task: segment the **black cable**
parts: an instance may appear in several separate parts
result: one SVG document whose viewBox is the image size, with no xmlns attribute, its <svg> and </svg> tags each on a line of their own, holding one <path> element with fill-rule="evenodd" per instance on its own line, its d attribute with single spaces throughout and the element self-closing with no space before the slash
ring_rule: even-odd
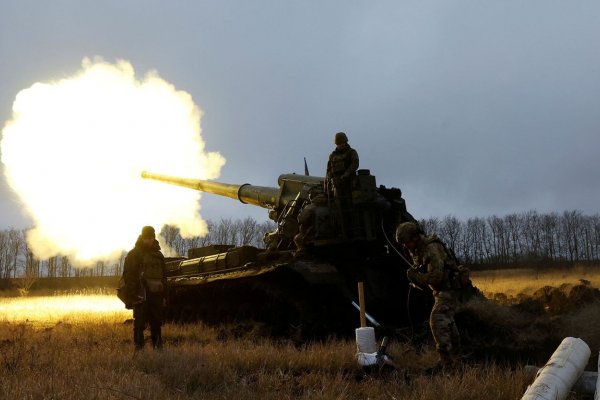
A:
<svg viewBox="0 0 600 400">
<path fill-rule="evenodd" d="M 414 338 L 414 327 L 410 311 L 410 301 L 412 289 L 413 285 L 409 283 L 408 288 L 406 304 L 407 316 L 411 330 L 411 334 L 410 341 L 413 342 Z M 413 264 L 407 260 L 404 256 L 393 244 L 389 239 L 386 233 L 385 228 L 383 222 L 383 216 L 381 219 L 381 226 L 382 232 L 385 238 L 389 245 L 409 266 Z"/>
<path fill-rule="evenodd" d="M 414 330 L 414 326 L 412 320 L 410 309 L 410 302 L 412 287 L 412 285 L 409 285 L 407 296 L 406 307 L 407 311 L 407 315 L 411 331 L 410 342 L 413 343 L 415 334 Z"/>
<path fill-rule="evenodd" d="M 388 237 L 385 230 L 383 223 L 383 216 L 381 219 L 381 227 L 384 237 L 389 245 L 409 266 L 413 264 L 412 263 L 406 259 L 402 253 L 395 247 Z"/>
</svg>

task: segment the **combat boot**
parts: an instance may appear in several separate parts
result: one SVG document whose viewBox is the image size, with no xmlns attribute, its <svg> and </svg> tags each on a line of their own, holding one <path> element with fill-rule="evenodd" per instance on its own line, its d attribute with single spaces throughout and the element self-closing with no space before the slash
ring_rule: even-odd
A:
<svg viewBox="0 0 600 400">
<path fill-rule="evenodd" d="M 162 337 L 160 336 L 158 336 L 158 338 L 154 340 L 153 341 L 153 348 L 156 350 L 162 350 L 163 346 Z"/>
<path fill-rule="evenodd" d="M 163 345 L 161 332 L 152 331 L 151 333 L 151 337 L 153 348 L 156 350 L 162 350 Z"/>
<path fill-rule="evenodd" d="M 144 334 L 143 329 L 140 329 L 136 327 L 134 327 L 133 339 L 135 347 L 135 351 L 137 352 L 143 349 L 144 345 Z"/>
<path fill-rule="evenodd" d="M 455 371 L 458 366 L 456 361 L 454 357 L 449 354 L 440 352 L 439 357 L 435 365 L 427 369 L 425 372 L 430 375 L 448 375 L 454 371 Z"/>
</svg>

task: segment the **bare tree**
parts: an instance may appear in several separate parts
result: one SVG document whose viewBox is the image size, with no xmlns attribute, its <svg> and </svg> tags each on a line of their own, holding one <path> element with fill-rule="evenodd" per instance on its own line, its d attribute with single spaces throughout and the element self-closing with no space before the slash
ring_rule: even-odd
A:
<svg viewBox="0 0 600 400">
<path fill-rule="evenodd" d="M 515 214 L 510 214 L 506 216 L 505 215 L 504 219 L 507 232 L 507 237 L 509 245 L 508 250 L 508 256 L 512 263 L 518 262 L 520 258 L 522 248 L 521 243 L 522 232 L 521 231 L 522 224 L 522 220 L 519 215 Z"/>
<path fill-rule="evenodd" d="M 458 242 L 459 241 L 462 229 L 461 222 L 454 216 L 448 214 L 441 222 L 440 231 L 446 240 L 448 245 L 452 248 L 456 250 Z"/>
<path fill-rule="evenodd" d="M 420 225 L 422 230 L 427 234 L 435 234 L 440 235 L 441 228 L 440 227 L 440 221 L 437 217 L 433 217 L 428 219 L 423 219 L 419 221 L 419 225 Z"/>
<path fill-rule="evenodd" d="M 61 258 L 61 269 L 60 269 L 62 278 L 63 277 L 67 277 L 71 275 L 71 266 L 69 262 L 68 257 L 64 256 L 62 257 Z"/>
<path fill-rule="evenodd" d="M 174 249 L 175 249 L 177 240 L 181 239 L 180 232 L 179 228 L 171 225 L 164 225 L 161 230 L 161 235 L 164 240 L 166 245 Z"/>
<path fill-rule="evenodd" d="M 25 272 L 23 275 L 15 279 L 14 279 L 13 283 L 16 287 L 18 291 L 20 296 L 24 297 L 28 296 L 29 293 L 32 287 L 39 278 L 34 274 L 32 270 L 30 270 Z"/>
<path fill-rule="evenodd" d="M 238 244 L 244 246 L 249 245 L 254 242 L 255 236 L 257 233 L 257 221 L 250 217 L 248 217 L 242 220 L 239 220 L 235 223 L 234 228 L 238 233 Z"/>
</svg>

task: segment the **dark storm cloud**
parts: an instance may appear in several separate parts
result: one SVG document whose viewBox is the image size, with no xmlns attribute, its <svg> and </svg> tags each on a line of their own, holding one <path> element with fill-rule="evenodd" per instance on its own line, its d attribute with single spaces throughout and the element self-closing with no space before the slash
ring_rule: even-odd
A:
<svg viewBox="0 0 600 400">
<path fill-rule="evenodd" d="M 140 74 L 152 68 L 180 89 L 190 92 L 204 112 L 203 133 L 208 149 L 220 151 L 227 159 L 222 181 L 274 185 L 279 173 L 303 170 L 302 157 L 307 157 L 312 174 L 323 174 L 334 131 L 345 130 L 361 155 L 361 166 L 372 170 L 381 184 L 401 187 L 412 212 L 418 217 L 454 214 L 461 217 L 497 214 L 534 209 L 541 211 L 581 210 L 597 214 L 600 195 L 598 149 L 600 145 L 600 52 L 596 51 L 600 30 L 600 3 L 593 1 L 571 2 L 543 1 L 319 2 L 182 2 L 175 4 L 145 1 L 88 3 L 69 1 L 47 3 L 22 1 L 0 4 L 0 84 L 0 120 L 8 120 L 15 93 L 39 80 L 55 79 L 73 73 L 84 56 L 102 55 L 106 60 L 129 59 Z M 208 196 L 202 201 L 205 218 L 249 215 L 262 218 L 266 212 Z M 0 184 L 0 213 L 3 226 L 18 224 L 17 212 L 4 183 Z"/>
</svg>

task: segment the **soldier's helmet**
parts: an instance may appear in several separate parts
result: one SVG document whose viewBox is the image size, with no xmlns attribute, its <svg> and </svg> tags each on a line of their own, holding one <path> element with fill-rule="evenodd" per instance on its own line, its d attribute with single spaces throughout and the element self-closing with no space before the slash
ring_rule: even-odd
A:
<svg viewBox="0 0 600 400">
<path fill-rule="evenodd" d="M 150 238 L 154 239 L 155 237 L 155 231 L 153 227 L 151 226 L 145 226 L 142 228 L 141 237 L 144 238 Z"/>
<path fill-rule="evenodd" d="M 403 244 L 412 239 L 424 233 L 418 224 L 414 222 L 406 222 L 399 225 L 396 230 L 396 242 Z"/>
<path fill-rule="evenodd" d="M 334 140 L 334 144 L 339 145 L 344 143 L 348 143 L 348 139 L 347 135 L 343 132 L 339 132 L 335 134 Z"/>
</svg>

